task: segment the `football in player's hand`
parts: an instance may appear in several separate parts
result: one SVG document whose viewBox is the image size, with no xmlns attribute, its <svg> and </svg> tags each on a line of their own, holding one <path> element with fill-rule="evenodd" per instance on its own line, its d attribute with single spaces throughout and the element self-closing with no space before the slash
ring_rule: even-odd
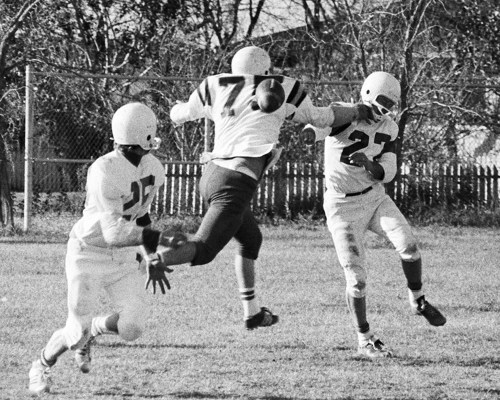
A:
<svg viewBox="0 0 500 400">
<path fill-rule="evenodd" d="M 255 96 L 256 101 L 258 106 L 260 110 L 266 113 L 271 113 L 277 110 L 281 107 L 285 100 L 285 94 L 284 90 L 282 86 L 277 80 L 273 79 L 266 79 L 259 84 L 256 89 Z"/>
</svg>

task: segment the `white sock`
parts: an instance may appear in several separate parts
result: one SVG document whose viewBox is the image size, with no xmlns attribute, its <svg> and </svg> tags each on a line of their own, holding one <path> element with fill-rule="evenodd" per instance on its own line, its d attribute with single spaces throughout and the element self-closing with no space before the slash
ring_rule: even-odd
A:
<svg viewBox="0 0 500 400">
<path fill-rule="evenodd" d="M 423 290 L 422 289 L 414 291 L 408 289 L 409 299 L 410 303 L 414 305 L 418 304 L 417 303 L 417 299 L 423 296 L 424 294 Z"/>
<path fill-rule="evenodd" d="M 99 335 L 106 334 L 115 334 L 117 333 L 108 329 L 107 330 L 106 324 L 107 316 L 103 316 L 99 317 L 95 317 L 92 319 L 91 334 L 91 335 L 95 337 Z"/>
<path fill-rule="evenodd" d="M 257 301 L 255 297 L 255 292 L 253 287 L 251 288 L 239 288 L 240 298 L 242 303 L 244 314 L 245 319 L 250 317 L 256 314 L 260 311 Z"/>
<path fill-rule="evenodd" d="M 373 334 L 370 330 L 368 331 L 363 333 L 359 332 L 357 332 L 359 346 L 365 346 L 373 336 Z"/>
</svg>

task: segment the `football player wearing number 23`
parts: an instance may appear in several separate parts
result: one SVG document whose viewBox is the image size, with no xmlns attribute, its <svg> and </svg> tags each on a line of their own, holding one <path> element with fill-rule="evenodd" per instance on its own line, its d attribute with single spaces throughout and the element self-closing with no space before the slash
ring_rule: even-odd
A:
<svg viewBox="0 0 500 400">
<path fill-rule="evenodd" d="M 269 54 L 264 49 L 254 46 L 248 46 L 237 51 L 231 62 L 231 72 L 206 77 L 185 103 L 179 102 L 171 109 L 170 116 L 175 125 L 202 118 L 213 119 L 215 132 L 213 151 L 205 156 L 206 163 L 200 183 L 200 191 L 207 206 L 207 211 L 194 237 L 178 250 L 159 252 L 164 265 L 174 265 L 188 263 L 192 265 L 202 265 L 211 262 L 234 236 L 239 245 L 235 259 L 236 278 L 243 307 L 243 319 L 247 330 L 274 325 L 279 319 L 268 308 L 259 306 L 255 288 L 255 265 L 262 242 L 262 235 L 250 208 L 250 204 L 262 176 L 278 159 L 281 151 L 277 146 L 280 129 L 286 118 L 303 124 L 312 123 L 317 126 L 330 126 L 357 118 L 366 118 L 367 107 L 358 107 L 350 105 L 343 107 L 315 107 L 300 81 L 280 75 L 270 75 L 271 61 Z M 255 97 L 258 84 L 267 79 L 275 79 L 270 88 L 281 85 L 285 93 L 283 104 L 271 113 L 258 107 L 259 102 Z"/>
<path fill-rule="evenodd" d="M 326 192 L 324 198 L 324 208 L 329 230 L 332 236 L 339 262 L 343 268 L 346 281 L 346 301 L 358 335 L 358 353 L 369 358 L 390 357 L 393 353 L 386 348 L 381 340 L 374 335 L 367 320 L 365 295 L 367 281 L 364 236 L 367 229 L 385 237 L 392 243 L 400 257 L 403 271 L 407 282 L 410 308 L 416 314 L 424 316 L 432 326 L 445 325 L 446 318 L 425 299 L 422 284 L 422 261 L 416 240 L 407 221 L 391 198 L 386 194 L 383 184 L 391 181 L 396 175 L 396 165 L 395 142 L 398 136 L 398 126 L 392 117 L 393 110 L 400 99 L 400 84 L 394 76 L 385 72 L 377 71 L 369 75 L 362 84 L 361 101 L 374 109 L 375 122 L 357 121 L 333 128 L 323 129 L 308 125 L 302 132 L 305 141 L 311 144 L 318 140 L 325 140 L 325 166 Z"/>
<path fill-rule="evenodd" d="M 176 247 L 186 239 L 181 233 L 161 232 L 150 228 L 149 207 L 157 191 L 164 181 L 164 169 L 160 161 L 149 152 L 159 145 L 159 140 L 156 136 L 157 124 L 156 116 L 150 108 L 140 103 L 129 103 L 118 109 L 113 115 L 112 128 L 115 150 L 99 158 L 90 166 L 87 178 L 85 209 L 81 218 L 72 228 L 68 242 L 65 265 L 68 289 L 67 295 L 68 315 L 65 327 L 55 331 L 29 372 L 29 389 L 32 394 L 40 395 L 51 390 L 50 372 L 59 357 L 69 349 L 74 350 L 76 363 L 83 373 L 90 372 L 91 346 L 96 336 L 103 334 L 115 334 L 127 341 L 135 340 L 142 334 L 147 316 L 144 282 L 150 281 L 164 290 L 164 285 L 169 286 L 164 269 L 156 268 L 158 261 L 153 258 L 158 246 Z M 101 288 L 107 293 L 115 310 L 108 315 L 96 316 Z M 138 245 L 142 250 L 142 257 L 146 259 L 146 270 L 138 268 L 137 257 Z"/>
</svg>

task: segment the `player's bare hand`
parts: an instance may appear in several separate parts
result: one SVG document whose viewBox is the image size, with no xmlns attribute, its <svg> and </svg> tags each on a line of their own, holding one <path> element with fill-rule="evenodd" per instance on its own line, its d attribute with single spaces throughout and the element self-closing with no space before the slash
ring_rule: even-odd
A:
<svg viewBox="0 0 500 400">
<path fill-rule="evenodd" d="M 166 294 L 165 286 L 168 290 L 172 289 L 168 280 L 165 275 L 167 271 L 169 272 L 174 271 L 169 269 L 158 259 L 155 259 L 148 262 L 146 268 L 147 274 L 147 278 L 145 288 L 147 291 L 151 284 L 153 294 L 156 294 L 156 289 L 158 284 L 162 294 Z"/>
<path fill-rule="evenodd" d="M 204 163 L 203 164 L 207 163 L 212 160 L 212 153 L 210 152 L 203 152 L 200 157 L 200 163 Z"/>
<path fill-rule="evenodd" d="M 364 104 L 356 104 L 356 107 L 358 114 L 357 120 L 366 122 L 369 124 L 376 120 L 374 112 L 372 108 L 373 107 L 368 106 Z"/>
<path fill-rule="evenodd" d="M 360 167 L 365 167 L 365 168 L 369 167 L 370 161 L 366 155 L 366 154 L 361 152 L 357 152 L 350 155 L 349 158 L 350 164 Z"/>
<path fill-rule="evenodd" d="M 311 146 L 315 144 L 316 138 L 316 134 L 313 128 L 309 126 L 307 127 L 306 127 L 301 131 L 300 135 L 306 146 Z"/>
</svg>

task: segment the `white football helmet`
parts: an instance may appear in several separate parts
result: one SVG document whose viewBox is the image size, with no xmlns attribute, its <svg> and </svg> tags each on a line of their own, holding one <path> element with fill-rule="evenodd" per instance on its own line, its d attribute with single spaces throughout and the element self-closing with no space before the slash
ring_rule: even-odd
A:
<svg viewBox="0 0 500 400">
<path fill-rule="evenodd" d="M 379 121 L 384 114 L 391 113 L 391 109 L 400 101 L 401 90 L 399 81 L 392 75 L 386 72 L 378 71 L 370 74 L 365 80 L 361 89 L 361 98 L 364 103 L 373 107 L 375 111 L 375 116 Z"/>
<path fill-rule="evenodd" d="M 267 75 L 271 67 L 271 60 L 269 54 L 262 48 L 255 46 L 249 46 L 243 48 L 236 52 L 232 59 L 231 68 L 233 74 Z"/>
<path fill-rule="evenodd" d="M 156 137 L 157 123 L 157 119 L 153 111 L 147 106 L 138 102 L 134 102 L 125 105 L 119 108 L 114 114 L 112 120 L 112 128 L 113 138 L 116 144 L 129 145 L 138 145 L 145 150 L 150 150 L 157 149 L 161 143 L 161 139 Z"/>
</svg>

